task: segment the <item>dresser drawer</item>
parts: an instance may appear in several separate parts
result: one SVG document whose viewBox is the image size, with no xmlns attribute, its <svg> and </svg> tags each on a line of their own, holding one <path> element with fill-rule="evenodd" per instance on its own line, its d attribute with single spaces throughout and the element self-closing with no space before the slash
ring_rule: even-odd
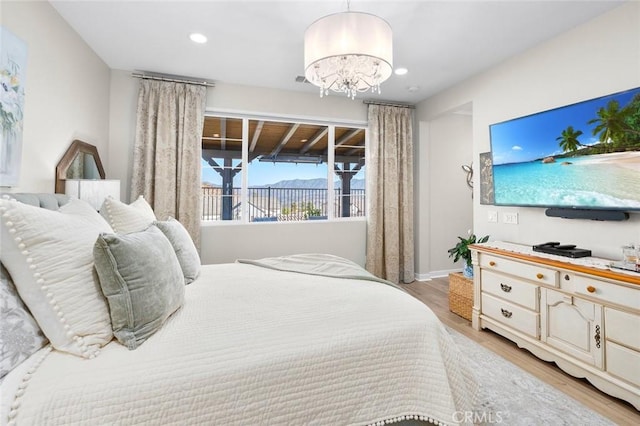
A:
<svg viewBox="0 0 640 426">
<path fill-rule="evenodd" d="M 626 287 L 626 286 L 598 280 L 578 275 L 570 274 L 566 274 L 573 283 L 575 294 L 583 295 L 600 300 L 635 309 L 640 311 L 640 287 L 636 288 Z"/>
<path fill-rule="evenodd" d="M 508 326 L 531 336 L 535 338 L 539 338 L 539 314 L 516 305 L 494 297 L 486 293 L 482 293 L 482 310 L 484 314 Z"/>
<path fill-rule="evenodd" d="M 611 342 L 606 342 L 606 368 L 607 372 L 635 385 L 640 387 L 640 353 L 635 351 Z"/>
<path fill-rule="evenodd" d="M 605 317 L 606 339 L 613 341 L 633 349 L 640 351 L 640 315 L 636 315 L 605 307 Z"/>
<path fill-rule="evenodd" d="M 496 273 L 483 269 L 481 271 L 481 290 L 505 300 L 525 307 L 536 312 L 539 311 L 539 296 L 538 298 L 539 287 L 507 275 Z"/>
<path fill-rule="evenodd" d="M 544 284 L 555 287 L 559 287 L 559 272 L 555 270 L 540 266 L 525 264 L 521 262 L 506 259 L 501 257 L 484 254 L 480 255 L 480 266 L 485 269 L 509 274 L 538 283 Z"/>
</svg>

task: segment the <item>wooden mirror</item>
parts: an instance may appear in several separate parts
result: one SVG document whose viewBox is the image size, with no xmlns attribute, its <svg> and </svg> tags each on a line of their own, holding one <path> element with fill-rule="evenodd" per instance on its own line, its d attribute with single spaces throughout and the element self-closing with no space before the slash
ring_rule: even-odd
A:
<svg viewBox="0 0 640 426">
<path fill-rule="evenodd" d="M 55 193 L 65 193 L 65 179 L 105 179 L 105 174 L 96 146 L 78 140 L 74 140 L 61 159 L 56 166 Z"/>
</svg>

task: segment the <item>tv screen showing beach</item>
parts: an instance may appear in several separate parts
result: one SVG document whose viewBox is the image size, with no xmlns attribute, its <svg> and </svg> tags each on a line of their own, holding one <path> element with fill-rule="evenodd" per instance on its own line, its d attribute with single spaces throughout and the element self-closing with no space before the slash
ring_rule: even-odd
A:
<svg viewBox="0 0 640 426">
<path fill-rule="evenodd" d="M 490 132 L 493 167 L 494 199 L 496 205 L 628 210 L 640 210 L 640 88 L 630 90 L 491 125 Z"/>
</svg>

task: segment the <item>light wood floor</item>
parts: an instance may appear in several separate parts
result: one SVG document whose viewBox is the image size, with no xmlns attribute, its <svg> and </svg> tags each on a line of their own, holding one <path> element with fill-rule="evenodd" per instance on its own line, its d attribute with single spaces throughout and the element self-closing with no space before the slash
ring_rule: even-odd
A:
<svg viewBox="0 0 640 426">
<path fill-rule="evenodd" d="M 577 379 L 565 373 L 554 364 L 540 360 L 526 350 L 518 348 L 514 343 L 489 330 L 477 331 L 473 330 L 469 321 L 449 311 L 448 298 L 448 278 L 436 278 L 431 281 L 417 282 L 404 285 L 408 292 L 430 307 L 443 323 L 506 359 L 536 377 L 568 395 L 619 425 L 640 425 L 640 413 L 630 404 L 601 392 L 583 379 Z"/>
</svg>

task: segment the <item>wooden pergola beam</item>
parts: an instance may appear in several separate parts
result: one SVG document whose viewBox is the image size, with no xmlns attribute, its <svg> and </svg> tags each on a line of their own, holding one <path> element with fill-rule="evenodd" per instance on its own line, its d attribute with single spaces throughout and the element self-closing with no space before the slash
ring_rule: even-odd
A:
<svg viewBox="0 0 640 426">
<path fill-rule="evenodd" d="M 241 159 L 242 155 L 241 151 L 229 150 L 224 151 L 216 149 L 202 149 L 202 158 L 208 161 L 208 158 L 219 158 L 224 159 L 228 158 L 233 159 Z"/>
<path fill-rule="evenodd" d="M 350 156 L 358 153 L 365 149 L 365 145 L 364 141 L 363 141 L 347 152 L 346 155 Z"/>
<path fill-rule="evenodd" d="M 250 153 L 253 152 L 256 146 L 260 136 L 265 123 L 263 122 L 265 121 L 259 121 L 252 139 L 249 150 Z"/>
<path fill-rule="evenodd" d="M 227 150 L 225 151 L 209 149 L 202 149 L 202 158 L 208 162 L 211 158 L 230 159 L 242 159 L 241 151 L 237 151 Z M 360 163 L 364 164 L 365 160 L 361 155 L 336 155 L 334 159 L 335 163 Z M 249 162 L 262 155 L 269 156 L 271 155 L 266 152 L 254 152 L 249 154 Z M 323 163 L 327 163 L 327 155 L 319 155 Z"/>
<path fill-rule="evenodd" d="M 224 150 L 226 149 L 226 144 L 227 138 L 226 140 L 227 134 L 227 119 L 223 117 L 223 118 L 220 119 L 220 127 L 221 145 L 221 149 Z"/>
<path fill-rule="evenodd" d="M 359 128 L 358 128 L 350 131 L 344 135 L 338 140 L 336 141 L 334 146 L 337 147 L 344 145 L 350 140 L 364 130 Z"/>
<path fill-rule="evenodd" d="M 303 154 L 305 153 L 316 144 L 326 135 L 328 131 L 328 127 L 325 127 L 314 134 L 312 138 L 306 142 L 304 146 L 301 148 L 300 153 Z"/>
<path fill-rule="evenodd" d="M 286 134 L 281 140 L 278 145 L 269 155 L 274 157 L 285 147 L 288 142 L 300 125 L 299 123 L 296 123 L 291 126 Z"/>
</svg>

